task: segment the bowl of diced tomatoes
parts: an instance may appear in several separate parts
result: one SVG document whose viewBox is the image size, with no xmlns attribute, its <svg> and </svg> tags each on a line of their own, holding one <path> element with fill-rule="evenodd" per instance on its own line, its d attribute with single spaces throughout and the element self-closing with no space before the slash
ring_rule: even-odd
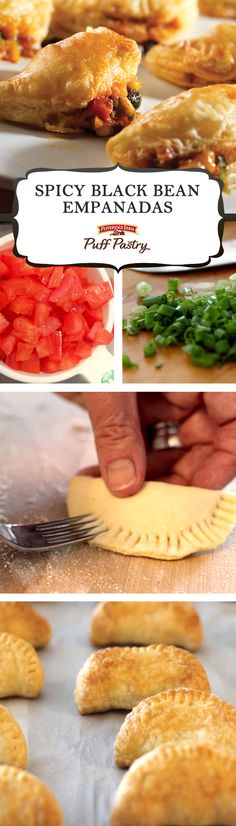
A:
<svg viewBox="0 0 236 826">
<path fill-rule="evenodd" d="M 59 382 L 79 374 L 87 381 L 100 382 L 104 373 L 113 362 L 107 348 L 113 338 L 113 290 L 108 273 L 101 268 L 63 266 L 35 267 L 28 264 L 23 258 L 13 255 L 13 235 L 8 235 L 0 240 L 0 372 L 9 378 L 23 382 Z"/>
</svg>

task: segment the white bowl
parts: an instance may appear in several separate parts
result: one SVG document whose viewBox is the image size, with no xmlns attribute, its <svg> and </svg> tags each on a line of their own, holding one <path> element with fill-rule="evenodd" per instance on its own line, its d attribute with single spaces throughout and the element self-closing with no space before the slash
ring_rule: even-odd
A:
<svg viewBox="0 0 236 826">
<path fill-rule="evenodd" d="M 87 381 L 93 383 L 100 383 L 105 373 L 110 372 L 113 368 L 113 356 L 104 344 L 93 348 L 92 354 L 87 358 L 80 361 L 77 366 L 71 368 L 66 370 L 48 374 L 46 373 L 34 374 L 27 372 L 17 371 L 7 366 L 4 362 L 0 360 L 0 373 L 9 378 L 16 381 L 30 383 L 57 383 L 74 377 L 79 374 Z M 101 268 L 87 267 L 88 277 L 96 283 L 99 283 L 107 281 L 111 284 L 109 276 L 105 269 Z M 114 299 L 104 306 L 104 324 L 106 329 L 111 332 L 113 328 L 114 318 Z M 13 234 L 8 234 L 0 239 L 0 249 L 11 249 L 14 241 Z"/>
</svg>

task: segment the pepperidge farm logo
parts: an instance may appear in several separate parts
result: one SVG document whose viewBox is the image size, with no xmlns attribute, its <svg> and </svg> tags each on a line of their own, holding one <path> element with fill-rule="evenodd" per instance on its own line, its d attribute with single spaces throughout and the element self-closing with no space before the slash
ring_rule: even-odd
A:
<svg viewBox="0 0 236 826">
<path fill-rule="evenodd" d="M 138 235 L 138 225 L 122 224 L 106 224 L 97 226 L 98 235 L 108 235 L 109 237 L 104 237 L 100 240 L 97 241 L 95 237 L 84 238 L 84 248 L 105 250 L 109 247 L 114 250 L 118 247 L 121 249 L 134 249 L 140 254 L 150 249 L 147 243 L 141 242 L 135 239 L 126 239 L 126 234 Z"/>
</svg>

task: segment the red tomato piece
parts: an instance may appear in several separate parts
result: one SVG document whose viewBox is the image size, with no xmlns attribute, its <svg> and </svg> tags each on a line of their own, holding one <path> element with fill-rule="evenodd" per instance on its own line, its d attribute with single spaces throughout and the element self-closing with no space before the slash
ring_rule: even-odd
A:
<svg viewBox="0 0 236 826">
<path fill-rule="evenodd" d="M 66 271 L 60 285 L 56 289 L 52 291 L 51 296 L 51 301 L 62 306 L 66 301 L 71 300 L 75 301 L 80 300 L 84 301 L 84 291 L 82 287 L 80 281 L 75 269 L 71 268 Z"/>
<path fill-rule="evenodd" d="M 2 310 L 8 303 L 8 299 L 6 295 L 3 291 L 0 291 L 0 310 Z"/>
<path fill-rule="evenodd" d="M 24 341 L 35 344 L 38 340 L 40 336 L 40 332 L 38 328 L 31 322 L 29 320 L 22 317 L 19 317 L 13 321 L 13 326 L 16 337 Z"/>
<path fill-rule="evenodd" d="M 99 97 L 99 96 L 93 100 L 90 104 L 90 110 L 91 114 L 100 118 L 105 121 L 108 120 L 113 110 L 113 99 L 106 97 Z"/>
<path fill-rule="evenodd" d="M 44 324 L 48 320 L 51 310 L 49 304 L 46 304 L 42 302 L 38 302 L 36 305 L 34 317 L 34 323 L 39 327 Z"/>
<path fill-rule="evenodd" d="M 84 317 L 90 328 L 95 322 L 96 321 L 103 321 L 104 314 L 104 310 L 103 307 L 92 308 L 88 307 L 87 307 L 84 312 Z"/>
<path fill-rule="evenodd" d="M 88 342 L 79 342 L 75 347 L 74 351 L 78 359 L 83 359 L 87 358 L 91 355 L 92 351 L 92 346 L 93 345 Z"/>
<path fill-rule="evenodd" d="M 0 277 L 4 277 L 3 276 L 8 274 L 8 269 L 5 263 L 4 262 L 0 260 Z"/>
<path fill-rule="evenodd" d="M 53 268 L 48 285 L 50 288 L 54 288 L 58 286 L 61 282 L 63 280 L 64 274 L 64 267 L 62 266 L 58 266 Z"/>
<path fill-rule="evenodd" d="M 19 341 L 17 345 L 16 353 L 16 357 L 17 361 L 27 361 L 30 357 L 33 351 L 34 347 L 34 345 L 27 342 L 23 342 Z"/>
<path fill-rule="evenodd" d="M 57 372 L 61 369 L 60 365 L 60 361 L 52 356 L 49 356 L 49 357 L 42 360 L 41 364 L 41 368 L 43 372 L 48 373 L 52 373 Z"/>
<path fill-rule="evenodd" d="M 22 366 L 19 368 L 17 369 L 21 369 L 27 372 L 36 374 L 40 373 L 40 361 L 38 356 L 37 353 L 32 353 L 32 354 L 28 360 L 22 363 Z M 21 364 L 20 361 L 19 364 Z"/>
<path fill-rule="evenodd" d="M 105 329 L 101 326 L 100 330 L 97 333 L 94 341 L 94 345 L 105 345 L 110 343 L 113 339 L 113 332 L 110 332 Z"/>
<path fill-rule="evenodd" d="M 102 327 L 103 330 L 103 326 L 100 321 L 96 321 L 93 325 L 89 331 L 87 335 L 87 339 L 90 341 L 94 342 Z"/>
<path fill-rule="evenodd" d="M 32 315 L 34 308 L 35 304 L 34 300 L 30 298 L 17 296 L 9 305 L 9 310 L 17 314 L 28 315 Z"/>
<path fill-rule="evenodd" d="M 62 331 L 58 330 L 54 332 L 53 331 L 51 336 L 53 351 L 53 355 L 55 359 L 60 359 L 62 356 L 62 351 L 63 353 L 62 346 L 63 342 Z"/>
<path fill-rule="evenodd" d="M 64 332 L 70 335 L 75 335 L 83 333 L 84 329 L 83 320 L 81 315 L 79 312 L 71 311 L 65 315 L 64 326 Z"/>
<path fill-rule="evenodd" d="M 108 302 L 113 296 L 112 288 L 109 282 L 104 282 L 100 284 L 95 284 L 92 286 L 85 288 L 84 292 L 86 300 L 91 307 L 99 307 Z"/>
<path fill-rule="evenodd" d="M 61 327 L 61 321 L 55 316 L 50 316 L 47 321 L 43 324 L 41 326 L 40 331 L 41 335 L 45 336 L 49 335 Z"/>
<path fill-rule="evenodd" d="M 21 363 L 16 360 L 16 357 L 14 353 L 11 353 L 6 359 L 6 365 L 12 369 L 15 370 L 22 370 L 26 368 L 23 368 Z"/>
<path fill-rule="evenodd" d="M 3 351 L 7 356 L 11 354 L 14 348 L 16 341 L 16 340 L 15 336 L 11 333 L 10 333 L 5 336 L 5 337 L 0 339 L 0 346 Z"/>
<path fill-rule="evenodd" d="M 53 351 L 52 338 L 49 334 L 48 336 L 42 336 L 36 344 L 35 343 L 35 348 L 40 359 L 51 355 Z"/>
<path fill-rule="evenodd" d="M 9 322 L 4 315 L 0 312 L 0 334 L 9 326 Z"/>
</svg>

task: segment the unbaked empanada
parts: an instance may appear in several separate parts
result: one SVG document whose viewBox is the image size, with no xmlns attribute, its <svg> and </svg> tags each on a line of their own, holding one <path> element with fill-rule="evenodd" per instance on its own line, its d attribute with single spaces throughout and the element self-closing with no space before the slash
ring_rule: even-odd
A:
<svg viewBox="0 0 236 826">
<path fill-rule="evenodd" d="M 153 645 L 146 647 L 121 648 L 117 647 L 104 649 L 90 656 L 80 671 L 77 677 L 75 693 L 75 702 L 81 714 L 105 711 L 112 708 L 122 709 L 131 709 L 143 699 L 166 689 L 181 686 L 190 687 L 206 691 L 210 690 L 208 679 L 204 668 L 194 656 L 188 652 L 173 646 L 159 645 Z"/>
<path fill-rule="evenodd" d="M 144 645 L 165 643 L 180 646 L 192 650 L 199 648 L 203 635 L 201 620 L 196 610 L 190 603 L 178 602 L 159 602 L 105 602 L 98 605 L 92 613 L 90 625 L 90 638 L 93 644 L 103 646 L 113 644 L 120 645 L 125 644 Z"/>
<path fill-rule="evenodd" d="M 181 741 L 205 742 L 230 752 L 235 752 L 236 732 L 236 709 L 215 695 L 189 688 L 178 688 L 160 693 L 141 702 L 126 717 L 115 742 L 115 760 L 118 766 L 129 767 L 135 760 L 156 747 L 168 743 L 177 743 Z"/>
<path fill-rule="evenodd" d="M 22 54 L 27 57 L 32 55 L 41 42 L 47 35 L 53 7 L 53 0 L 0 0 L 0 59 L 5 59 L 16 63 Z"/>
<path fill-rule="evenodd" d="M 62 812 L 55 798 L 49 789 L 39 780 L 34 776 L 29 773 L 13 767 L 0 766 L 0 826 L 63 826 L 64 820 Z"/>
<path fill-rule="evenodd" d="M 11 634 L 1 633 L 0 636 L 0 697 L 21 696 L 29 698 L 36 697 L 42 689 L 44 681 L 44 675 L 42 665 L 36 652 L 32 646 L 24 640 Z"/>
<path fill-rule="evenodd" d="M 236 85 L 224 84 L 216 84 L 205 87 L 192 89 L 181 93 L 158 104 L 120 134 L 110 139 L 107 144 L 108 155 L 114 163 L 131 168 L 182 169 L 195 168 L 203 168 L 223 181 L 226 192 L 230 192 L 236 185 Z"/>
<path fill-rule="evenodd" d="M 127 555 L 142 556 L 168 560 L 179 559 L 199 551 L 213 549 L 225 540 L 236 522 L 236 497 L 217 491 L 202 490 L 197 488 L 171 485 L 157 482 L 146 482 L 138 493 L 131 497 L 119 498 L 112 495 L 101 478 L 91 478 L 87 476 L 77 476 L 70 482 L 68 497 L 68 512 L 71 517 L 86 513 L 92 513 L 98 520 L 105 533 L 101 533 L 97 539 L 92 540 L 92 544 Z"/>
<path fill-rule="evenodd" d="M 144 63 L 151 73 L 175 84 L 187 88 L 206 85 L 211 83 L 236 82 L 236 24 L 222 23 L 209 31 L 203 36 L 191 40 L 181 41 L 177 44 L 171 46 L 157 45 L 150 49 L 144 59 Z"/>
<path fill-rule="evenodd" d="M 150 40 L 164 42 L 173 42 L 190 30 L 197 16 L 197 0 L 110 0 L 109 4 L 106 0 L 59 0 L 55 0 L 50 32 L 50 36 L 61 38 L 82 30 L 89 26 L 105 26 L 135 40 L 140 43 Z"/>
<path fill-rule="evenodd" d="M 23 733 L 19 725 L 8 709 L 1 705 L 0 706 L 0 764 L 5 764 L 21 768 L 25 768 L 28 758 L 28 750 L 26 741 Z"/>
<path fill-rule="evenodd" d="M 0 119 L 35 125 L 51 132 L 66 133 L 76 133 L 86 130 L 94 131 L 99 135 L 110 135 L 127 124 L 134 118 L 141 99 L 139 92 L 140 83 L 137 79 L 136 74 L 141 57 L 139 49 L 135 42 L 105 28 L 101 28 L 76 34 L 70 38 L 46 47 L 39 52 L 20 74 L 0 83 Z"/>
<path fill-rule="evenodd" d="M 236 16 L 236 0 L 199 0 L 200 11 L 204 14 L 209 15 L 215 17 L 222 17 L 234 19 Z"/>
<path fill-rule="evenodd" d="M 161 746 L 135 761 L 120 783 L 112 812 L 112 826 L 223 826 L 235 826 L 236 820 L 236 756 L 224 752 L 206 744 L 181 743 L 177 745 Z"/>
<path fill-rule="evenodd" d="M 51 629 L 47 619 L 40 615 L 29 603 L 9 602 L 0 602 L 0 633 L 4 632 L 18 636 L 27 641 L 35 648 L 45 647 L 49 642 L 51 638 Z"/>
</svg>

